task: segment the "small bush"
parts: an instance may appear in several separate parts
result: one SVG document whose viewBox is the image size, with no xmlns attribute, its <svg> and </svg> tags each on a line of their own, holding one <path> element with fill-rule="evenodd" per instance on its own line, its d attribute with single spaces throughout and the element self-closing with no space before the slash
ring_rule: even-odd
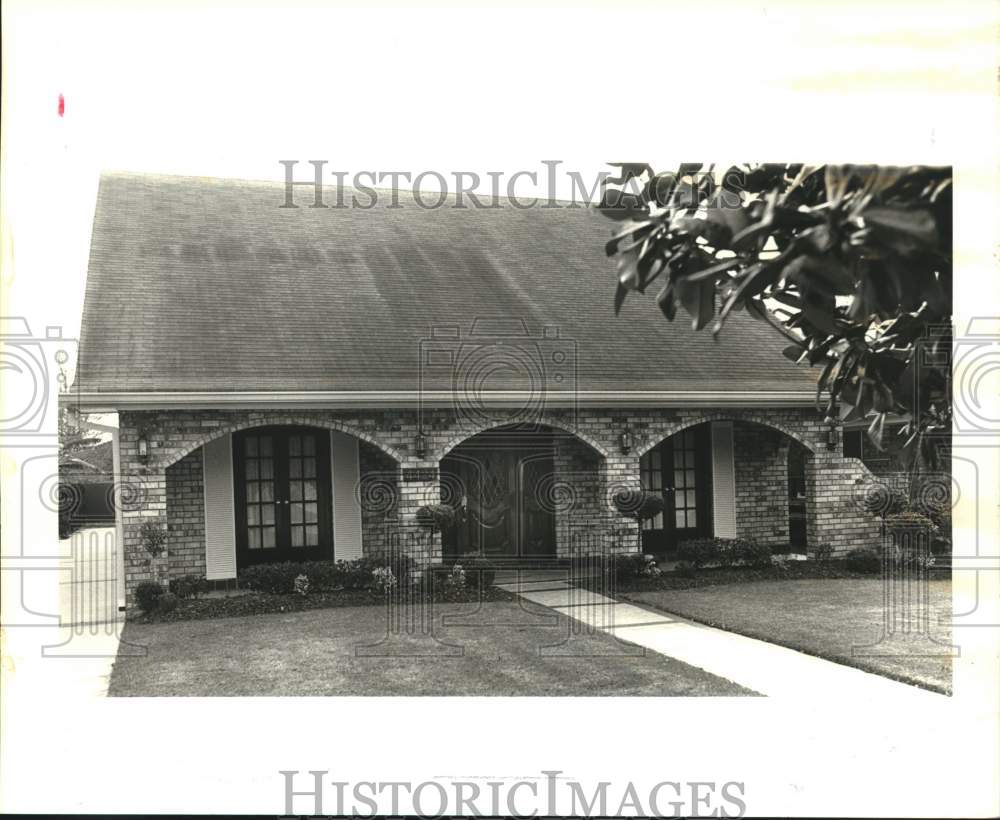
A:
<svg viewBox="0 0 1000 820">
<path fill-rule="evenodd" d="M 646 559 L 644 555 L 639 553 L 626 553 L 613 555 L 613 570 L 615 581 L 621 583 L 641 576 L 646 565 Z"/>
<path fill-rule="evenodd" d="M 171 612 L 177 608 L 179 601 L 178 596 L 171 592 L 165 592 L 158 597 L 156 604 L 156 611 L 161 614 L 165 614 Z"/>
<path fill-rule="evenodd" d="M 167 539 L 167 534 L 163 527 L 157 522 L 151 521 L 145 521 L 140 528 L 140 535 L 144 548 L 152 555 L 159 555 L 164 550 Z"/>
<path fill-rule="evenodd" d="M 464 568 L 467 584 L 472 588 L 478 588 L 485 589 L 494 583 L 497 567 L 485 558 L 473 556 L 461 557 L 457 562 Z"/>
<path fill-rule="evenodd" d="M 851 550 L 845 557 L 845 566 L 849 569 L 855 572 L 871 574 L 880 573 L 882 568 L 882 561 L 880 552 L 873 548 L 867 547 Z"/>
<path fill-rule="evenodd" d="M 833 547 L 829 542 L 823 542 L 809 549 L 810 557 L 819 562 L 827 562 L 832 559 Z"/>
<path fill-rule="evenodd" d="M 295 577 L 301 572 L 301 564 L 287 562 L 285 563 L 263 564 L 247 567 L 241 571 L 239 578 L 242 585 L 254 591 L 272 594 L 291 594 L 294 590 Z"/>
<path fill-rule="evenodd" d="M 682 541 L 677 546 L 677 557 L 679 561 L 690 564 L 693 569 L 697 569 L 709 564 L 718 562 L 722 559 L 723 551 L 720 539 L 710 538 L 695 538 Z"/>
<path fill-rule="evenodd" d="M 397 585 L 397 580 L 391 568 L 387 566 L 376 567 L 373 571 L 373 577 L 372 590 L 378 593 L 387 594 L 393 590 Z"/>
<path fill-rule="evenodd" d="M 885 521 L 886 527 L 890 532 L 900 530 L 920 530 L 933 533 L 936 529 L 934 522 L 928 517 L 916 512 L 910 511 L 902 511 L 886 517 Z"/>
<path fill-rule="evenodd" d="M 641 521 L 650 519 L 663 512 L 665 505 L 662 492 L 623 488 L 614 494 L 612 501 L 621 516 Z"/>
<path fill-rule="evenodd" d="M 179 599 L 195 598 L 209 590 L 210 586 L 208 581 L 202 576 L 192 574 L 188 574 L 170 580 L 169 585 L 170 592 L 176 595 Z"/>
<path fill-rule="evenodd" d="M 442 532 L 448 530 L 456 523 L 458 515 L 456 509 L 448 504 L 433 504 L 420 507 L 416 513 L 416 519 L 419 526 L 432 532 Z"/>
<path fill-rule="evenodd" d="M 151 613 L 156 609 L 158 600 L 164 593 L 162 586 L 155 582 L 148 581 L 138 584 L 134 593 L 137 605 L 144 613 Z"/>
<path fill-rule="evenodd" d="M 769 566 L 773 563 L 772 549 L 768 546 L 760 543 L 753 539 L 736 539 L 736 545 L 735 549 L 739 562 L 747 566 L 759 568 Z"/>
</svg>

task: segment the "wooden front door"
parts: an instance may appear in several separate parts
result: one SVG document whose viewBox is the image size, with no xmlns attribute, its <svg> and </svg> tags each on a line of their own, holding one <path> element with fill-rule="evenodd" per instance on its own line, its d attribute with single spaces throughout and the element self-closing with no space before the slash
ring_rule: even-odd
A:
<svg viewBox="0 0 1000 820">
<path fill-rule="evenodd" d="M 677 433 L 643 455 L 640 461 L 641 481 L 643 489 L 662 492 L 665 504 L 663 513 L 643 524 L 643 550 L 653 553 L 662 553 L 674 549 L 679 541 L 689 538 L 711 536 L 711 480 L 710 429 L 708 424 L 702 424 Z"/>
<path fill-rule="evenodd" d="M 460 446 L 441 462 L 442 482 L 448 485 L 449 493 L 464 496 L 465 520 L 442 537 L 446 557 L 452 558 L 471 553 L 503 559 L 555 556 L 555 524 L 553 511 L 544 494 L 545 484 L 553 471 L 553 447 L 549 436 L 520 437 L 513 433 L 485 433 Z"/>
<path fill-rule="evenodd" d="M 263 563 L 332 559 L 333 554 L 329 435 L 326 431 L 302 427 L 266 427 L 244 431 L 233 436 L 237 560 L 239 566 Z"/>
</svg>

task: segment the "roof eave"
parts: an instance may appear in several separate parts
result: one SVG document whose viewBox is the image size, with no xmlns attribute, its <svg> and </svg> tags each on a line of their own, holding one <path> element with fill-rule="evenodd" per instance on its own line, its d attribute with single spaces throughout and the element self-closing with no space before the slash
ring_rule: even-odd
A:
<svg viewBox="0 0 1000 820">
<path fill-rule="evenodd" d="M 79 392 L 59 395 L 61 404 L 89 412 L 111 412 L 120 410 L 199 409 L 323 409 L 340 410 L 427 407 L 452 407 L 464 400 L 450 391 L 285 391 L 166 392 L 160 391 L 123 392 Z M 779 391 L 586 391 L 540 395 L 521 391 L 493 392 L 477 397 L 476 403 L 482 406 L 520 408 L 535 404 L 552 408 L 591 407 L 656 407 L 660 408 L 713 407 L 777 408 L 814 406 L 815 390 L 783 390 Z"/>
</svg>

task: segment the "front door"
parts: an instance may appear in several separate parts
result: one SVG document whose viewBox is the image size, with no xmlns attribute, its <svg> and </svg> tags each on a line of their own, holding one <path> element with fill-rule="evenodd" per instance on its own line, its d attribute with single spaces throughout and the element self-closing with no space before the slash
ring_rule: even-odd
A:
<svg viewBox="0 0 1000 820">
<path fill-rule="evenodd" d="M 662 492 L 664 500 L 664 512 L 643 524 L 643 550 L 653 553 L 661 553 L 674 549 L 680 540 L 711 535 L 711 500 L 709 490 L 711 483 L 710 430 L 707 423 L 684 430 L 669 438 L 642 456 L 640 463 L 642 489 Z"/>
<path fill-rule="evenodd" d="M 442 482 L 448 485 L 449 493 L 464 496 L 465 519 L 443 536 L 443 549 L 449 558 L 471 553 L 497 558 L 547 557 L 555 554 L 555 524 L 553 511 L 545 493 L 546 483 L 553 474 L 553 444 L 549 434 L 522 435 L 512 432 L 482 433 L 457 448 L 441 462 Z"/>
<path fill-rule="evenodd" d="M 264 427 L 234 434 L 234 476 L 237 556 L 239 566 L 263 563 L 333 559 L 329 436 L 328 432 L 304 427 Z"/>
</svg>

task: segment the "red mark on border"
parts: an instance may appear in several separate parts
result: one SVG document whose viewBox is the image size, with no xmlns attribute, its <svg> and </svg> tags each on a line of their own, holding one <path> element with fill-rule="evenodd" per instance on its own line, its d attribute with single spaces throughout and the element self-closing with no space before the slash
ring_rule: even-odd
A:
<svg viewBox="0 0 1000 820">
<path fill-rule="evenodd" d="M 65 108 L 64 95 L 59 93 L 58 102 L 58 114 L 60 117 L 64 117 Z"/>
</svg>

